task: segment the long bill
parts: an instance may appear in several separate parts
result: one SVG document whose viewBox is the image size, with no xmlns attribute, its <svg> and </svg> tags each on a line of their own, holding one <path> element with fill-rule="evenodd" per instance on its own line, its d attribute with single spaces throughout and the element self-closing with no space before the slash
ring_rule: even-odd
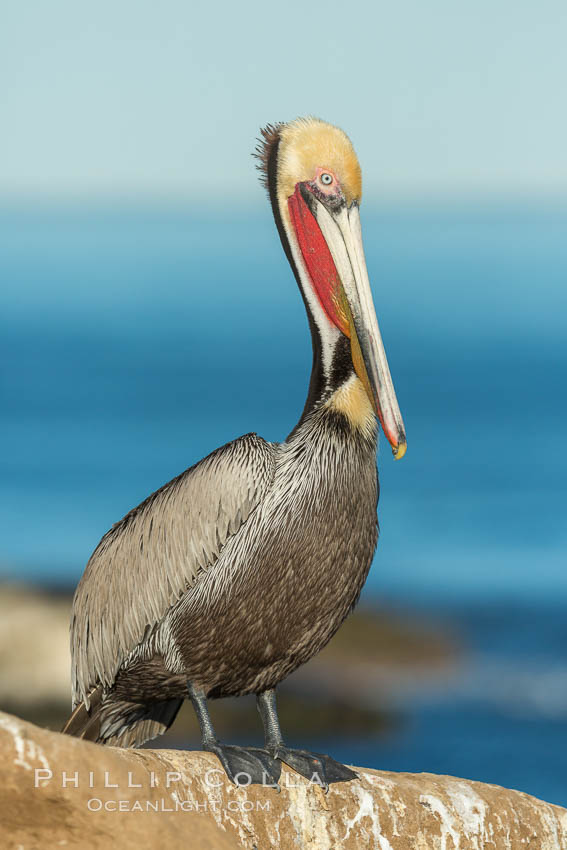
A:
<svg viewBox="0 0 567 850">
<path fill-rule="evenodd" d="M 342 285 L 346 304 L 342 305 L 349 324 L 353 364 L 357 374 L 365 386 L 396 459 L 402 458 L 406 451 L 407 445 L 405 430 L 397 400 L 376 316 L 364 254 L 358 205 L 353 203 L 348 210 L 345 204 L 336 211 L 330 212 L 323 203 L 317 202 L 312 208 L 320 229 L 329 249 Z"/>
</svg>

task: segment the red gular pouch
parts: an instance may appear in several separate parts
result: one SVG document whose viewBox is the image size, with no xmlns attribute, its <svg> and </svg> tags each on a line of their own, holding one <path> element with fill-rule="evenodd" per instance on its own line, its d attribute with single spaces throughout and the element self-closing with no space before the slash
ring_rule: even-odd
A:
<svg viewBox="0 0 567 850">
<path fill-rule="evenodd" d="M 344 290 L 330 251 L 315 218 L 304 199 L 301 192 L 300 184 L 297 184 L 294 194 L 288 198 L 288 208 L 292 224 L 311 284 L 326 314 L 332 323 L 348 337 L 350 337 L 350 330 L 348 318 L 348 308 L 345 302 Z"/>
</svg>

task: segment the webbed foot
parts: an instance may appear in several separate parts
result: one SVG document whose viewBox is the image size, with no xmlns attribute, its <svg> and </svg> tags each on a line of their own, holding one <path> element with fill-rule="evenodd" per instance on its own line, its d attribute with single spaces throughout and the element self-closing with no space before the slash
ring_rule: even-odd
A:
<svg viewBox="0 0 567 850">
<path fill-rule="evenodd" d="M 358 774 L 349 768 L 327 755 L 303 750 L 291 749 L 281 745 L 277 745 L 270 749 L 270 754 L 277 760 L 281 761 L 312 782 L 318 784 L 327 791 L 330 783 L 348 781 L 358 778 Z"/>
<path fill-rule="evenodd" d="M 279 780 L 281 772 L 281 763 L 271 757 L 267 751 L 260 748 L 252 747 L 247 748 L 233 745 L 224 745 L 217 741 L 203 743 L 203 750 L 216 754 L 230 781 L 239 786 L 246 786 L 250 784 L 259 784 L 269 787 L 274 787 L 279 791 Z"/>
</svg>

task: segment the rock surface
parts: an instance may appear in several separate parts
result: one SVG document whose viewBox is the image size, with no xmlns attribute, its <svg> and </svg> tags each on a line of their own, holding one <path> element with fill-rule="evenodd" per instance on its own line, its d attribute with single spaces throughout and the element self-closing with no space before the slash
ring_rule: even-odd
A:
<svg viewBox="0 0 567 850">
<path fill-rule="evenodd" d="M 375 848 L 382 850 L 518 850 L 565 850 L 567 846 L 567 810 L 540 801 L 525 794 L 482 783 L 428 774 L 396 774 L 364 769 L 356 781 L 332 786 L 328 794 L 287 769 L 282 774 L 281 791 L 255 786 L 237 788 L 226 781 L 214 756 L 204 753 L 106 748 L 38 728 L 10 715 L 0 713 L 0 756 L 3 774 L 0 795 L 0 847 L 27 850 L 50 848 L 151 848 L 217 850 L 292 848 L 319 850 Z"/>
</svg>

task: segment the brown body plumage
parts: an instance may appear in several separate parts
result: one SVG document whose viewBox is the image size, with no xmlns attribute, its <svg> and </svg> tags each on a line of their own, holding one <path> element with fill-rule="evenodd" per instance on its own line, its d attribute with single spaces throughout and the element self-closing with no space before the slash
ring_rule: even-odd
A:
<svg viewBox="0 0 567 850">
<path fill-rule="evenodd" d="M 102 667 L 109 672 L 106 688 L 95 679 L 87 684 L 87 699 L 96 701 L 96 711 L 80 712 L 80 721 L 91 723 L 89 737 L 103 742 L 136 745 L 169 725 L 158 718 L 155 728 L 144 722 L 163 712 L 170 723 L 186 694 L 188 679 L 202 687 L 208 697 L 248 694 L 274 687 L 301 664 L 305 663 L 329 641 L 357 600 L 371 564 L 377 537 L 377 481 L 374 431 L 354 428 L 344 413 L 324 404 L 315 409 L 287 443 L 274 446 L 251 434 L 217 451 L 214 456 L 235 456 L 235 446 L 240 444 L 242 463 L 255 467 L 252 457 L 260 453 L 265 464 L 264 497 L 226 540 L 219 558 L 198 568 L 195 581 L 120 662 L 119 641 L 101 641 Z M 119 586 L 138 574 L 137 605 L 143 604 L 148 621 L 151 616 L 151 591 L 140 572 L 144 542 L 155 538 L 158 550 L 169 533 L 169 556 L 177 550 L 181 559 L 186 557 L 184 529 L 200 508 L 196 466 L 160 490 L 113 528 L 94 553 L 75 596 L 75 634 L 81 620 L 90 622 L 96 617 L 123 633 L 125 617 L 129 612 Z M 146 565 L 163 563 L 164 558 L 151 551 Z M 119 581 L 112 581 L 111 570 L 121 572 Z"/>
</svg>

